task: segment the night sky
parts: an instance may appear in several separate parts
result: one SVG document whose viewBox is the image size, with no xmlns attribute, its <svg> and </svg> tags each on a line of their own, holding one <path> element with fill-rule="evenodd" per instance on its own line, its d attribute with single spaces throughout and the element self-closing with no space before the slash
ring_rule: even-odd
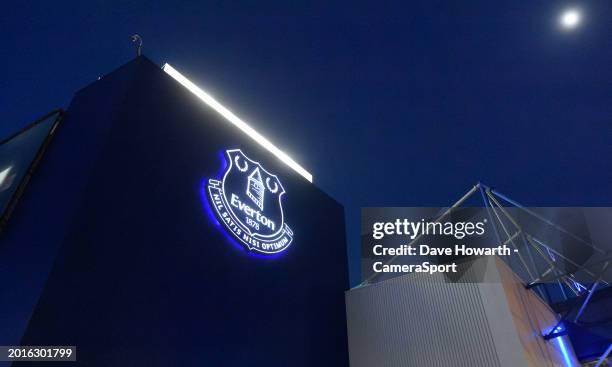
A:
<svg viewBox="0 0 612 367">
<path fill-rule="evenodd" d="M 160 65 L 167 61 L 260 131 L 314 174 L 314 182 L 346 206 L 353 285 L 358 277 L 359 208 L 365 206 L 449 206 L 479 180 L 528 205 L 604 206 L 612 203 L 612 1 L 404 1 L 390 4 L 345 2 L 311 4 L 246 2 L 222 5 L 205 2 L 163 1 L 155 5 L 133 2 L 112 3 L 106 0 L 73 2 L 14 2 L 2 8 L 0 33 L 2 77 L 0 81 L 0 136 L 5 136 L 56 107 L 67 107 L 74 92 L 131 59 L 136 54 L 128 36 L 138 32 L 144 38 L 144 54 Z M 567 5 L 578 6 L 584 11 L 584 23 L 572 32 L 559 30 L 557 17 Z"/>
</svg>

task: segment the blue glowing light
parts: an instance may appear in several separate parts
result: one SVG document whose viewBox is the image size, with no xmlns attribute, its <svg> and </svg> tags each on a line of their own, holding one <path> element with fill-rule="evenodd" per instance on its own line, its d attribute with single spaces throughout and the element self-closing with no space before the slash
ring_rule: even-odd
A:
<svg viewBox="0 0 612 367">
<path fill-rule="evenodd" d="M 558 335 L 553 337 L 552 341 L 557 344 L 556 350 L 558 350 L 562 357 L 566 367 L 578 367 L 577 361 L 570 346 L 568 344 L 568 339 L 566 335 Z M 544 335 L 550 333 L 555 334 L 564 332 L 566 327 L 562 324 L 548 330 Z"/>
<path fill-rule="evenodd" d="M 566 342 L 565 337 L 559 337 L 554 339 L 557 343 L 559 347 L 559 351 L 560 351 L 563 357 L 565 363 L 567 367 L 571 367 L 575 366 L 575 365 L 570 355 L 570 353 L 567 346 L 566 347 Z"/>
</svg>

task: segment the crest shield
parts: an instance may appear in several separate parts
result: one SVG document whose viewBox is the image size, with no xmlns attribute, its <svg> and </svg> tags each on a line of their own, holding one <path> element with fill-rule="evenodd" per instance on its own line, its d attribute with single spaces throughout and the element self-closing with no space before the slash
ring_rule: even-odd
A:
<svg viewBox="0 0 612 367">
<path fill-rule="evenodd" d="M 251 250 L 267 254 L 277 253 L 287 248 L 292 241 L 293 231 L 285 224 L 282 203 L 282 197 L 286 192 L 277 176 L 269 172 L 259 163 L 249 158 L 240 149 L 233 149 L 225 151 L 225 157 L 228 163 L 222 181 L 210 179 L 208 183 L 209 197 L 212 205 L 215 209 L 221 222 L 244 244 Z"/>
</svg>

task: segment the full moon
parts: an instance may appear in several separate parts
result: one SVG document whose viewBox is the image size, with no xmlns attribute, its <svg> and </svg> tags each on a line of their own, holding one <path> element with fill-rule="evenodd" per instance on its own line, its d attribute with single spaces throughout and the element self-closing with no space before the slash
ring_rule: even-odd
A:
<svg viewBox="0 0 612 367">
<path fill-rule="evenodd" d="M 580 11 L 576 9 L 566 9 L 561 15 L 559 20 L 562 28 L 569 30 L 576 28 L 580 23 L 582 19 L 582 15 Z"/>
</svg>

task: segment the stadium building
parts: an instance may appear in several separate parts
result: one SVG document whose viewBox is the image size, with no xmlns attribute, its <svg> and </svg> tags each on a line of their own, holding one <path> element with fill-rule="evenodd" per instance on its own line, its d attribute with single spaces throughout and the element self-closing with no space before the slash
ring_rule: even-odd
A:
<svg viewBox="0 0 612 367">
<path fill-rule="evenodd" d="M 529 210 L 482 184 L 475 185 L 452 209 L 479 195 L 496 228 L 518 228 L 495 239 L 498 244 L 522 240 L 518 253 L 531 260 L 527 268 L 516 267 L 495 257 L 463 259 L 461 275 L 450 281 L 444 274 L 365 277 L 360 285 L 349 290 L 344 207 L 316 186 L 311 173 L 173 67 L 159 67 L 142 55 L 78 91 L 66 110 L 53 111 L 0 143 L 0 345 L 49 345 L 76 346 L 76 361 L 65 365 L 100 366 L 328 366 L 340 367 L 421 366 L 537 367 L 604 366 L 612 344 L 609 253 L 592 244 L 610 243 L 608 227 L 595 231 L 591 221 L 591 233 L 606 233 L 602 240 L 591 237 L 579 247 L 551 247 L 520 213 Z M 371 259 L 363 256 L 364 269 L 371 268 Z M 17 366 L 40 365 L 36 362 L 17 362 Z M 519 207 L 514 213 L 507 206 Z"/>
<path fill-rule="evenodd" d="M 343 207 L 314 184 L 310 173 L 169 65 L 162 69 L 142 55 L 77 92 L 67 110 L 51 113 L 2 143 L 0 154 L 2 229 L 0 240 L 2 286 L 0 292 L 1 345 L 76 345 L 78 365 L 93 366 L 348 366 L 344 293 L 348 287 L 345 232 Z"/>
</svg>

